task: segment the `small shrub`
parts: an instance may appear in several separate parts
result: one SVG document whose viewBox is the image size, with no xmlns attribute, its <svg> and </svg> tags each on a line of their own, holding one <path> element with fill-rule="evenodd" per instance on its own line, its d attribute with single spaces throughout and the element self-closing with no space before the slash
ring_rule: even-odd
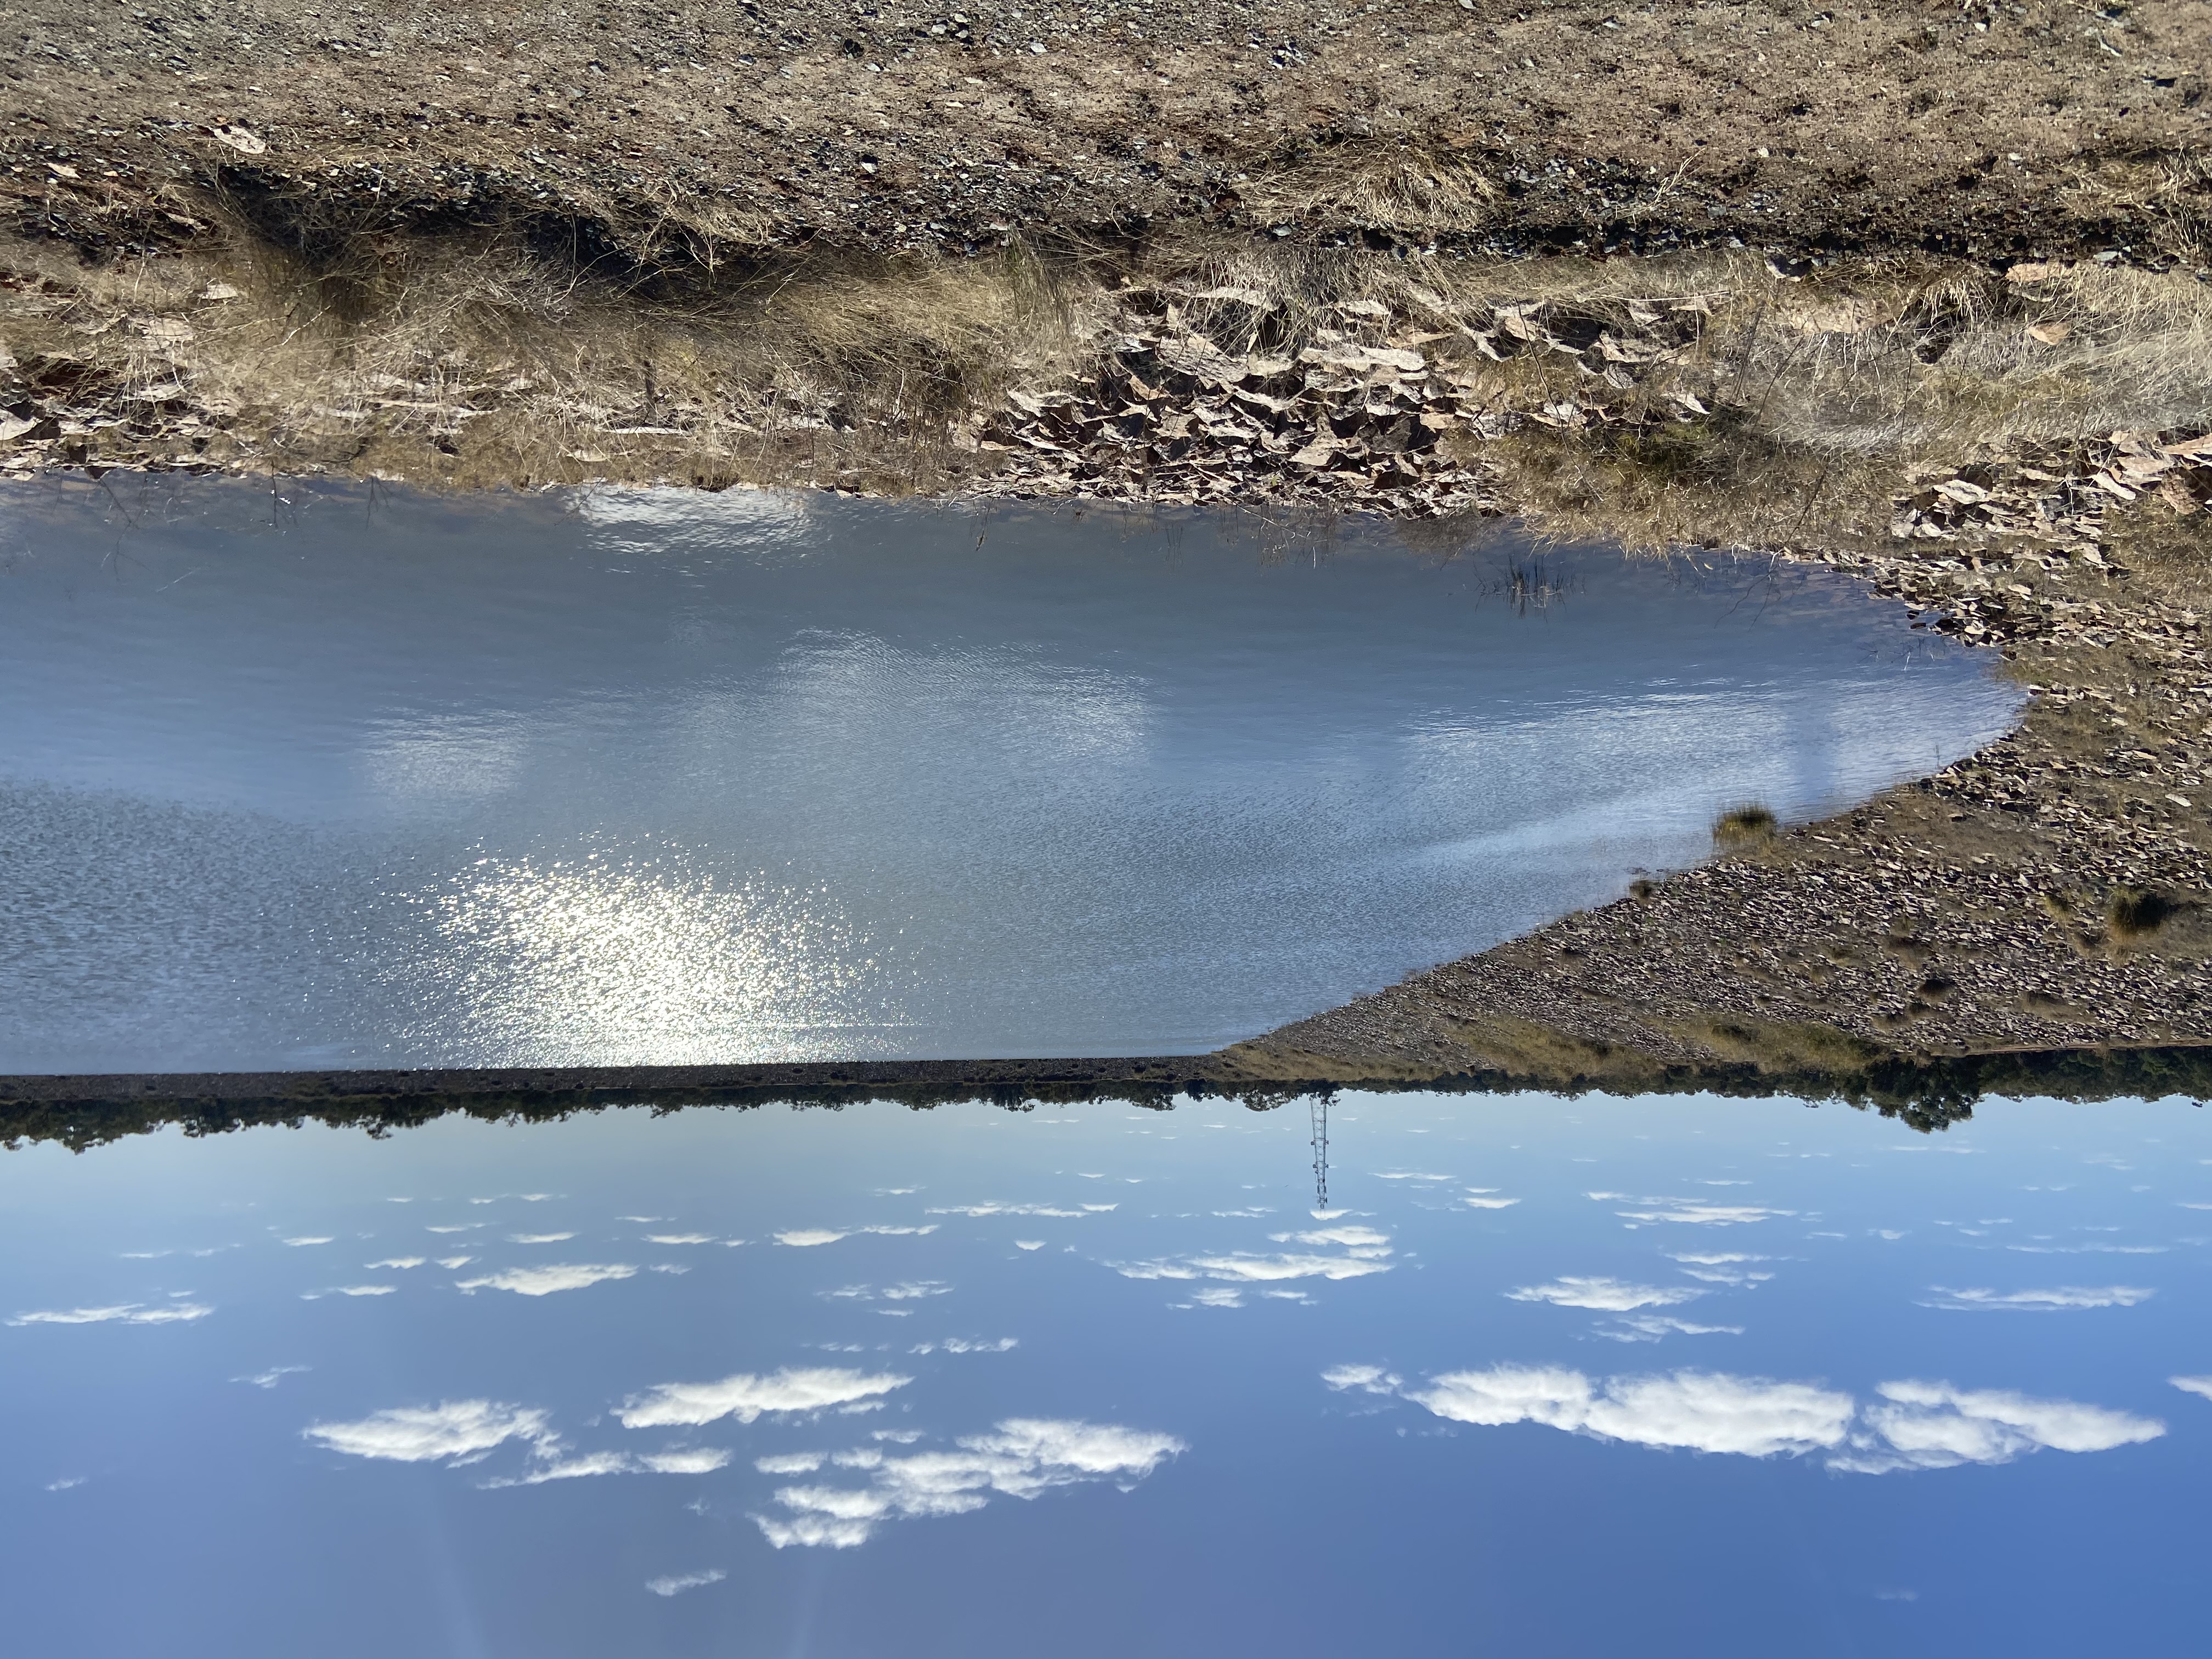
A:
<svg viewBox="0 0 2212 1659">
<path fill-rule="evenodd" d="M 2171 900 L 2151 890 L 2132 887 L 2115 888 L 2107 904 L 2107 919 L 2116 938 L 2139 939 L 2156 933 L 2178 908 Z"/>
<path fill-rule="evenodd" d="M 1734 807 L 1723 813 L 1712 827 L 1712 837 L 1717 843 L 1725 846 L 1746 844 L 1770 838 L 1778 831 L 1778 822 L 1774 813 L 1764 805 L 1754 803 Z"/>
</svg>

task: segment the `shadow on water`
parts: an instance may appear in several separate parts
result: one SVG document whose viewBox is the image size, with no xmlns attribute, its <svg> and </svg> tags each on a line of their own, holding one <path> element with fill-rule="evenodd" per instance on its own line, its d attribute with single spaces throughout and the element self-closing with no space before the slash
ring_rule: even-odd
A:
<svg viewBox="0 0 2212 1659">
<path fill-rule="evenodd" d="M 382 1135 L 453 1115 L 514 1122 L 552 1121 L 615 1108 L 643 1108 L 657 1115 L 700 1108 L 823 1108 L 884 1103 L 920 1110 L 972 1101 L 1022 1112 L 1041 1106 L 1115 1101 L 1165 1112 L 1183 1100 L 1234 1099 L 1256 1112 L 1350 1091 L 1374 1093 L 1692 1095 L 1850 1105 L 1929 1134 L 1968 1120 L 1984 1098 L 2044 1097 L 2085 1103 L 2122 1099 L 2212 1099 L 2212 1048 L 2182 1047 L 2030 1051 L 1918 1060 L 1893 1056 L 1850 1072 L 1771 1072 L 1750 1066 L 1674 1068 L 1634 1085 L 1491 1072 L 1421 1078 L 1253 1081 L 1213 1072 L 1202 1059 L 797 1064 L 723 1066 L 191 1074 L 0 1078 L 0 1142 L 10 1149 L 51 1142 L 79 1151 L 173 1127 L 197 1137 L 260 1126 L 317 1123 Z"/>
</svg>

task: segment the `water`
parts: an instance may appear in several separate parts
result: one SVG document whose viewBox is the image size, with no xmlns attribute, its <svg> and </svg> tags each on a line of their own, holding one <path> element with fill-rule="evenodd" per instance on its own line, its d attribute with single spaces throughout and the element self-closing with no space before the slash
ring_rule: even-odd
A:
<svg viewBox="0 0 2212 1659">
<path fill-rule="evenodd" d="M 1597 550 L 1537 560 L 1510 539 L 1449 559 L 1363 531 L 1304 556 L 1272 558 L 1230 522 L 1020 512 L 981 516 L 815 498 L 622 492 L 475 502 L 200 481 L 131 495 L 19 487 L 0 495 L 0 1072 L 679 1062 L 1200 1052 L 1272 1028 L 1620 891 L 1632 870 L 1694 861 L 1717 811 L 1753 798 L 1796 817 L 1828 811 L 1972 750 L 2008 726 L 2020 695 L 1980 656 L 1909 629 L 1897 609 L 1817 570 L 1630 562 Z"/>
<path fill-rule="evenodd" d="M 191 1139 L 168 1131 L 76 1154 L 41 1146 L 0 1159 L 0 1510 L 12 1650 L 48 1658 L 609 1659 L 811 1659 L 1632 1653 L 1708 1659 L 2197 1655 L 2211 1621 L 2212 1133 L 2194 1106 L 1994 1102 L 1943 1134 L 1796 1103 L 1343 1096 L 1332 1111 L 1327 1213 L 1316 1215 L 1307 1104 L 1261 1115 L 1227 1102 L 1136 1108 L 617 1111 L 520 1127 L 453 1118 L 379 1140 L 319 1126 Z"/>
</svg>

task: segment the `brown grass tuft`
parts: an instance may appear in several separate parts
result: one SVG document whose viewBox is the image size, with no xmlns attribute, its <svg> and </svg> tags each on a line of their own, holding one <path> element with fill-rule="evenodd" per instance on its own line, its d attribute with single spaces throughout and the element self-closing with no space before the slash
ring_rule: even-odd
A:
<svg viewBox="0 0 2212 1659">
<path fill-rule="evenodd" d="M 1769 840 L 1778 832 L 1778 822 L 1774 812 L 1761 804 L 1749 803 L 1725 811 L 1712 825 L 1712 839 L 1721 846 L 1743 846 Z"/>
</svg>

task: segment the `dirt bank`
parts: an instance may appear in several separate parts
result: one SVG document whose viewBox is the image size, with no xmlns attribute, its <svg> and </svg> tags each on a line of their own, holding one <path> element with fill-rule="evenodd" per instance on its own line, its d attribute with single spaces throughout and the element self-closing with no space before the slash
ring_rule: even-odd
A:
<svg viewBox="0 0 2212 1659">
<path fill-rule="evenodd" d="M 617 258 L 689 240 L 701 253 L 805 245 L 969 248 L 1042 231 L 1109 244 L 1192 220 L 1239 232 L 1470 247 L 1647 250 L 1724 239 L 1799 249 L 1926 248 L 1982 257 L 2093 252 L 2117 242 L 2170 255 L 2154 221 L 2187 202 L 2207 122 L 2202 3 L 1743 3 L 1351 5 L 1319 0 L 1103 0 L 944 9 L 896 3 L 505 4 L 475 13 L 394 3 L 312 7 L 27 0 L 10 12 L 18 48 L 4 83 L 15 213 L 108 246 L 174 240 L 198 210 L 191 191 L 218 171 L 276 227 L 301 218 L 307 196 L 447 225 L 503 203 L 603 235 Z"/>
</svg>

